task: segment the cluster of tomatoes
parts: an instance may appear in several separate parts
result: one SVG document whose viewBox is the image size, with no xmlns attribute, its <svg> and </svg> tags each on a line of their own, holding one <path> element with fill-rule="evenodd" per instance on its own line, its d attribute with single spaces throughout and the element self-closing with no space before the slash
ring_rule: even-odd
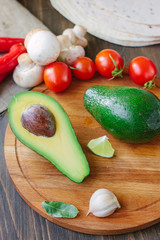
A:
<svg viewBox="0 0 160 240">
<path fill-rule="evenodd" d="M 83 57 L 77 58 L 73 63 L 71 67 L 62 62 L 55 62 L 50 64 L 45 68 L 44 73 L 44 81 L 47 87 L 51 90 L 55 92 L 59 92 L 63 91 L 70 85 L 71 81 L 72 74 L 78 79 L 83 80 L 87 80 L 91 79 L 94 75 L 97 70 L 101 75 L 107 79 L 112 79 L 118 76 L 122 77 L 122 73 L 124 68 L 124 63 L 122 58 L 118 52 L 112 49 L 105 49 L 96 54 L 95 62 L 91 59 L 87 57 Z M 133 59 L 132 60 L 129 65 L 129 69 L 128 69 L 130 77 L 136 84 L 143 85 L 150 81 L 153 81 L 156 76 L 157 72 L 155 64 L 147 57 L 140 56 Z"/>
</svg>

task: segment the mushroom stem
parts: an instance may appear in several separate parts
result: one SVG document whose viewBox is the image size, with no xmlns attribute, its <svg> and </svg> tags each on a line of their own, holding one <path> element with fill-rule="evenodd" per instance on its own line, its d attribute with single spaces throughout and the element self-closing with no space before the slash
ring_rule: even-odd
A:
<svg viewBox="0 0 160 240">
<path fill-rule="evenodd" d="M 29 66 L 29 69 L 31 65 L 34 65 L 34 63 L 29 56 L 28 53 L 23 53 L 25 54 L 21 54 L 18 58 L 18 62 L 21 68 L 26 69 L 28 69 Z"/>
</svg>

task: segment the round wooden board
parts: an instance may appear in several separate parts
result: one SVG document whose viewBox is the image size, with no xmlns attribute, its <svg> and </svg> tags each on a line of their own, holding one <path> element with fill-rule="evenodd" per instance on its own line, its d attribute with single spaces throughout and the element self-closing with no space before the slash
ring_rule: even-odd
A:
<svg viewBox="0 0 160 240">
<path fill-rule="evenodd" d="M 98 76 L 89 81 L 80 81 L 73 79 L 69 88 L 63 93 L 56 94 L 48 90 L 43 84 L 35 88 L 34 91 L 39 91 L 49 95 L 56 99 L 63 107 L 66 111 L 70 119 L 76 134 L 89 163 L 91 171 L 90 175 L 80 184 L 75 183 L 70 180 L 55 168 L 50 162 L 28 148 L 18 141 L 8 125 L 5 140 L 5 151 L 6 163 L 12 180 L 15 187 L 21 196 L 27 203 L 31 207 L 42 216 L 55 223 L 65 228 L 80 232 L 92 234 L 107 235 L 125 233 L 145 228 L 159 221 L 160 217 L 160 137 L 158 137 L 149 143 L 143 144 L 127 144 L 116 139 L 106 132 L 84 108 L 82 99 L 85 90 L 89 87 L 96 84 L 109 85 L 119 85 L 135 86 L 126 74 L 123 79 L 117 79 L 108 81 Z M 114 192 L 120 202 L 121 208 L 112 215 L 106 218 L 98 218 L 92 215 L 86 216 L 90 198 L 94 191 L 100 188 L 106 188 Z M 77 217 L 73 219 L 54 218 L 47 214 L 41 206 L 41 202 L 45 200 L 50 201 L 62 201 L 74 205 L 79 209 L 79 213 Z M 115 156 L 110 159 L 101 158 L 91 153 L 87 147 L 87 143 L 92 139 L 106 134 L 115 150 Z M 156 87 L 152 91 L 160 98 L 160 89 Z"/>
</svg>

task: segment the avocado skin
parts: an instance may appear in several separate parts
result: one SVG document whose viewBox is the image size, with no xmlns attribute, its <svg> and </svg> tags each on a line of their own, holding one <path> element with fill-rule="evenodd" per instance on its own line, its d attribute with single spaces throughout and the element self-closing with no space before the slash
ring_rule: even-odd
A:
<svg viewBox="0 0 160 240">
<path fill-rule="evenodd" d="M 85 93 L 83 99 L 84 106 L 99 123 L 106 130 L 112 135 L 120 140 L 130 143 L 142 143 L 147 142 L 154 138 L 160 134 L 160 101 L 155 95 L 148 91 L 143 89 L 125 86 L 107 86 L 95 85 L 95 86 L 88 88 Z"/>
<path fill-rule="evenodd" d="M 67 114 L 63 108 L 56 100 L 49 96 L 45 94 L 39 92 L 33 91 L 26 91 L 15 94 L 11 99 L 8 106 L 8 116 L 9 124 L 13 133 L 19 140 L 21 142 L 29 148 L 36 152 L 48 160 L 61 172 L 74 182 L 80 183 L 90 174 L 90 170 L 88 162 L 84 153 L 80 145 L 73 129 L 69 118 Z M 41 104 L 47 107 L 54 115 L 57 126 L 56 132 L 54 136 L 49 138 L 41 136 L 37 136 L 31 133 L 25 129 L 22 125 L 20 120 L 23 112 L 26 108 L 33 104 Z"/>
</svg>

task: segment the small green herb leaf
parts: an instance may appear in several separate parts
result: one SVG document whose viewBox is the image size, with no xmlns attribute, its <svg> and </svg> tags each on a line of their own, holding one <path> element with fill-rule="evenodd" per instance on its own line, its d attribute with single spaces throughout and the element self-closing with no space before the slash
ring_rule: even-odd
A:
<svg viewBox="0 0 160 240">
<path fill-rule="evenodd" d="M 44 201 L 41 204 L 42 206 L 48 214 L 54 217 L 72 218 L 76 217 L 79 211 L 78 210 L 75 206 L 62 202 L 50 201 L 52 202 Z"/>
</svg>

